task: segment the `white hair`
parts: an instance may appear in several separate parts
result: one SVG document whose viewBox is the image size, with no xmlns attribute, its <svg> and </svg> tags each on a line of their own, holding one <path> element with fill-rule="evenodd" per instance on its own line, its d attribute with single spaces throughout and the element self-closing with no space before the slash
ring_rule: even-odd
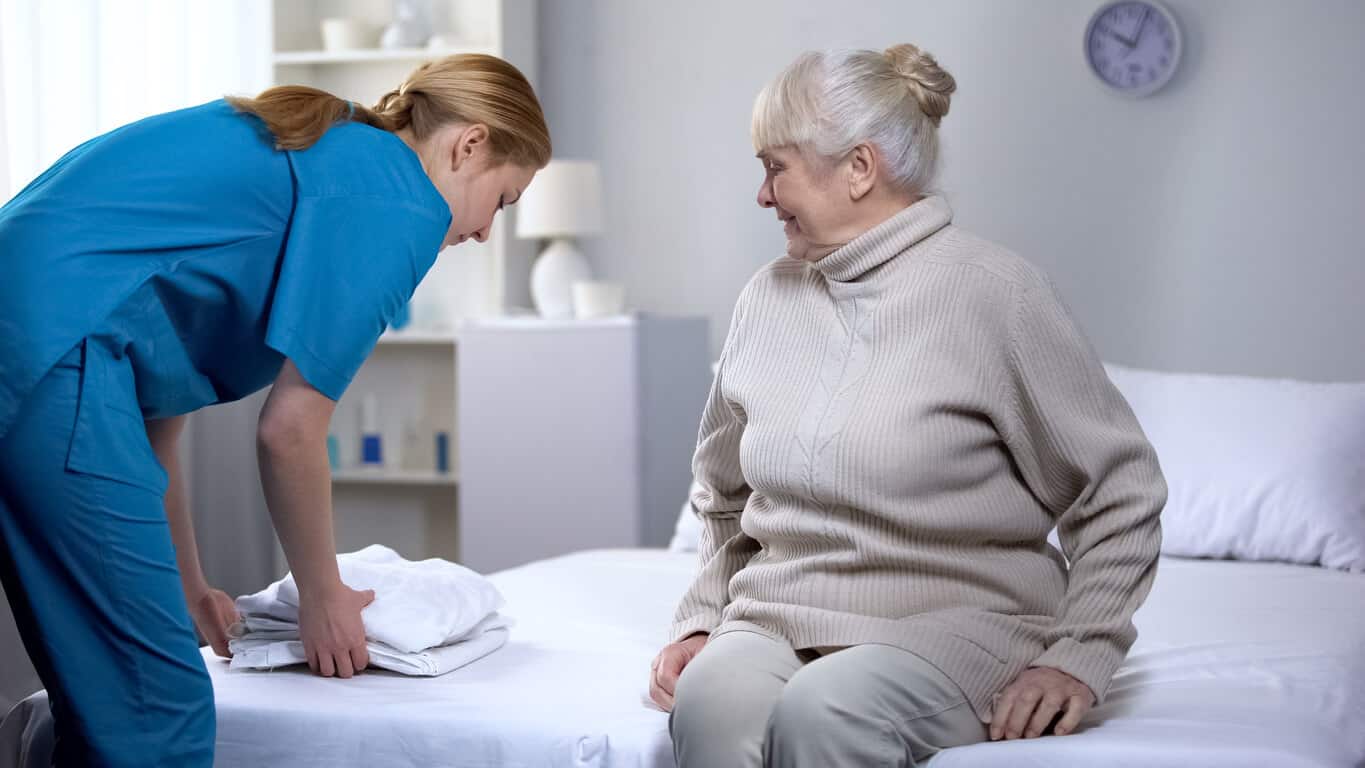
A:
<svg viewBox="0 0 1365 768">
<path fill-rule="evenodd" d="M 841 158 L 862 142 L 875 144 L 896 186 L 914 194 L 928 191 L 936 177 L 939 152 L 937 130 L 941 118 L 947 114 L 955 80 L 929 54 L 910 44 L 901 44 L 880 52 L 868 50 L 841 50 L 803 53 L 760 92 L 754 104 L 751 133 L 756 151 L 783 146 L 796 147 L 827 160 Z"/>
</svg>

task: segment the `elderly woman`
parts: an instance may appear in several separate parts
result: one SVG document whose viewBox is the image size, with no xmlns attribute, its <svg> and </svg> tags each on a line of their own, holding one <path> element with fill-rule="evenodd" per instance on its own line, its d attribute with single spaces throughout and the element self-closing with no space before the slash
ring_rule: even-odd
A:
<svg viewBox="0 0 1365 768">
<path fill-rule="evenodd" d="M 913 765 L 943 748 L 981 741 L 1070 733 L 1103 693 L 1137 634 L 1130 620 L 1149 590 L 1156 569 L 1165 486 L 1153 449 L 1045 276 L 1023 258 L 953 226 L 949 204 L 932 193 L 941 122 L 955 82 L 928 54 L 908 44 L 887 50 L 804 54 L 761 92 L 754 108 L 752 136 L 765 172 L 757 203 L 776 212 L 787 236 L 787 254 L 759 271 L 739 298 L 701 427 L 694 467 L 700 489 L 691 500 L 704 525 L 700 571 L 678 609 L 670 643 L 655 659 L 651 695 L 667 710 L 681 767 Z M 1045 538 L 1057 526 L 1065 558 Z"/>
</svg>

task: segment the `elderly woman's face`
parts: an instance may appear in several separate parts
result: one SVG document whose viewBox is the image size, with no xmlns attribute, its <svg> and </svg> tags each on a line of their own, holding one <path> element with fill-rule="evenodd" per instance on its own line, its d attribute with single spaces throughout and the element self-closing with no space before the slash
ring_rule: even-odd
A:
<svg viewBox="0 0 1365 768">
<path fill-rule="evenodd" d="M 778 217 L 784 224 L 788 257 L 813 262 L 819 260 L 846 242 L 850 203 L 846 182 L 842 184 L 837 165 L 826 166 L 794 147 L 773 147 L 758 153 L 766 172 L 756 200 L 761 207 L 774 209 Z"/>
</svg>

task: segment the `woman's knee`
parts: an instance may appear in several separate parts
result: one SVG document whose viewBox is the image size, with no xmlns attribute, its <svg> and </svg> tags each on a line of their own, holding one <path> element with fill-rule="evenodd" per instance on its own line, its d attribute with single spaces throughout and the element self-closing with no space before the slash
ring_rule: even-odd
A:
<svg viewBox="0 0 1365 768">
<path fill-rule="evenodd" d="M 808 666 L 792 678 L 784 688 L 774 707 L 768 723 L 769 739 L 793 739 L 820 738 L 831 730 L 831 726 L 856 711 L 856 703 L 844 702 L 840 686 L 818 667 Z"/>
<path fill-rule="evenodd" d="M 705 744 L 722 746 L 728 757 L 693 761 L 697 765 L 729 765 L 741 753 L 752 754 L 753 760 L 739 760 L 744 764 L 752 764 L 757 758 L 765 725 L 772 707 L 788 677 L 800 665 L 789 646 L 755 634 L 736 632 L 716 638 L 685 668 L 677 684 L 670 727 L 680 754 L 697 755 L 695 748 Z"/>
<path fill-rule="evenodd" d="M 722 654 L 708 653 L 704 650 L 685 666 L 676 684 L 671 721 L 675 729 L 681 724 L 685 727 L 697 722 L 723 714 L 727 702 L 733 700 L 731 684 L 735 676 L 734 660 L 728 659 Z"/>
</svg>

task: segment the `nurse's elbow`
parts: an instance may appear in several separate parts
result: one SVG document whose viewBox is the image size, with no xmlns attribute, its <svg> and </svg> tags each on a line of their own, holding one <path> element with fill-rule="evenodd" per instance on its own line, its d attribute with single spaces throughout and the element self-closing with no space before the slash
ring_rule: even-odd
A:
<svg viewBox="0 0 1365 768">
<path fill-rule="evenodd" d="M 302 419 L 294 418 L 286 411 L 264 409 L 258 422 L 256 441 L 258 453 L 263 456 L 278 457 L 295 457 L 310 443 L 310 431 Z"/>
</svg>

